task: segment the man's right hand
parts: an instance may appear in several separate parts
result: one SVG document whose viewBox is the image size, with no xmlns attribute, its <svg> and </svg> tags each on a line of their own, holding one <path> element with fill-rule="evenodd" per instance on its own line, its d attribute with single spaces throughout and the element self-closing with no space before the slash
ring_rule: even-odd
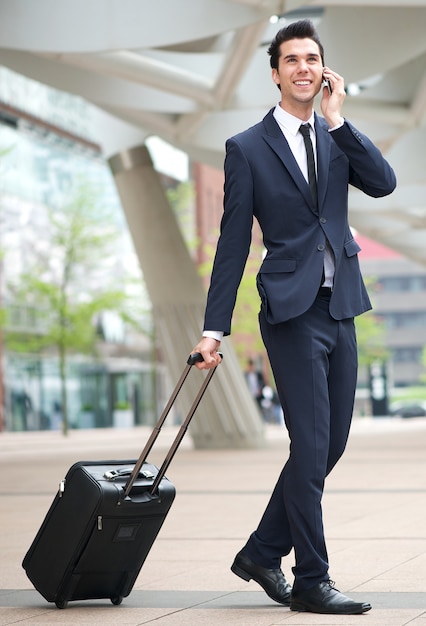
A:
<svg viewBox="0 0 426 626">
<path fill-rule="evenodd" d="M 203 362 L 198 362 L 194 365 L 200 370 L 205 369 L 211 369 L 219 364 L 222 360 L 218 352 L 220 346 L 220 342 L 215 339 L 208 337 L 203 337 L 191 353 L 198 352 L 203 356 Z"/>
</svg>

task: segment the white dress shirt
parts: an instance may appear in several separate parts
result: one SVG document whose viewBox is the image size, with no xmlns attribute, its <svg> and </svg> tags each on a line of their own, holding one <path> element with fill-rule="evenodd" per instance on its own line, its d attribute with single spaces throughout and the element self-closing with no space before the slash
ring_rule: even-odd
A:
<svg viewBox="0 0 426 626">
<path fill-rule="evenodd" d="M 288 113 L 277 104 L 273 113 L 274 117 L 283 133 L 296 160 L 307 182 L 308 182 L 308 172 L 306 151 L 302 134 L 298 131 L 302 123 L 309 124 L 310 136 L 312 142 L 316 171 L 317 169 L 316 135 L 314 128 L 314 112 L 308 120 L 302 120 Z M 324 258 L 324 271 L 325 279 L 322 286 L 331 287 L 333 286 L 334 271 L 335 267 L 333 253 L 327 241 Z M 338 128 L 340 125 L 332 129 Z"/>
</svg>

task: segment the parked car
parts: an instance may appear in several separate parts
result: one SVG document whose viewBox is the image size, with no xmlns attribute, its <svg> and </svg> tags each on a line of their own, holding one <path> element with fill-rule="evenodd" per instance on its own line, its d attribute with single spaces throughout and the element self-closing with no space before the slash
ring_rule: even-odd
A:
<svg viewBox="0 0 426 626">
<path fill-rule="evenodd" d="M 419 402 L 413 402 L 411 403 L 408 402 L 404 403 L 399 403 L 393 407 L 390 411 L 390 415 L 405 418 L 419 417 L 426 416 L 426 406 Z"/>
</svg>

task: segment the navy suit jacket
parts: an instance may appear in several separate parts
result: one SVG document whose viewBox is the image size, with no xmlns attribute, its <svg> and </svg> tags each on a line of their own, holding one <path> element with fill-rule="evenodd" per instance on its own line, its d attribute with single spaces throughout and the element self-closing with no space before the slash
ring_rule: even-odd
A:
<svg viewBox="0 0 426 626">
<path fill-rule="evenodd" d="M 224 212 L 207 301 L 204 330 L 221 330 L 226 335 L 231 333 L 231 320 L 237 293 L 250 248 L 253 217 L 257 219 L 261 227 L 266 254 L 256 279 L 263 309 L 270 324 L 280 323 L 304 313 L 314 303 L 321 281 L 327 239 L 335 257 L 335 274 L 329 313 L 337 320 L 354 317 L 372 308 L 360 272 L 357 254 L 360 250 L 349 228 L 348 215 L 348 184 L 353 185 L 373 197 L 385 196 L 394 190 L 396 182 L 393 170 L 370 140 L 345 120 L 343 126 L 329 133 L 325 119 L 315 115 L 317 162 L 318 208 L 313 205 L 309 187 L 271 110 L 261 122 L 228 140 L 226 144 Z"/>
</svg>

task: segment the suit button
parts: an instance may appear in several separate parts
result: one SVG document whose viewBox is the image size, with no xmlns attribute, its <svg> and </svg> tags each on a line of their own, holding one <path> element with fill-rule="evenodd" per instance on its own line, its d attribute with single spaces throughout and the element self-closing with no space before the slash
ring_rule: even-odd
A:
<svg viewBox="0 0 426 626">
<path fill-rule="evenodd" d="M 326 247 L 322 244 L 319 244 L 317 247 L 318 251 L 323 251 L 325 248 Z"/>
<path fill-rule="evenodd" d="M 320 220 L 321 223 L 325 224 L 327 221 L 327 219 L 323 217 L 321 217 Z"/>
</svg>

